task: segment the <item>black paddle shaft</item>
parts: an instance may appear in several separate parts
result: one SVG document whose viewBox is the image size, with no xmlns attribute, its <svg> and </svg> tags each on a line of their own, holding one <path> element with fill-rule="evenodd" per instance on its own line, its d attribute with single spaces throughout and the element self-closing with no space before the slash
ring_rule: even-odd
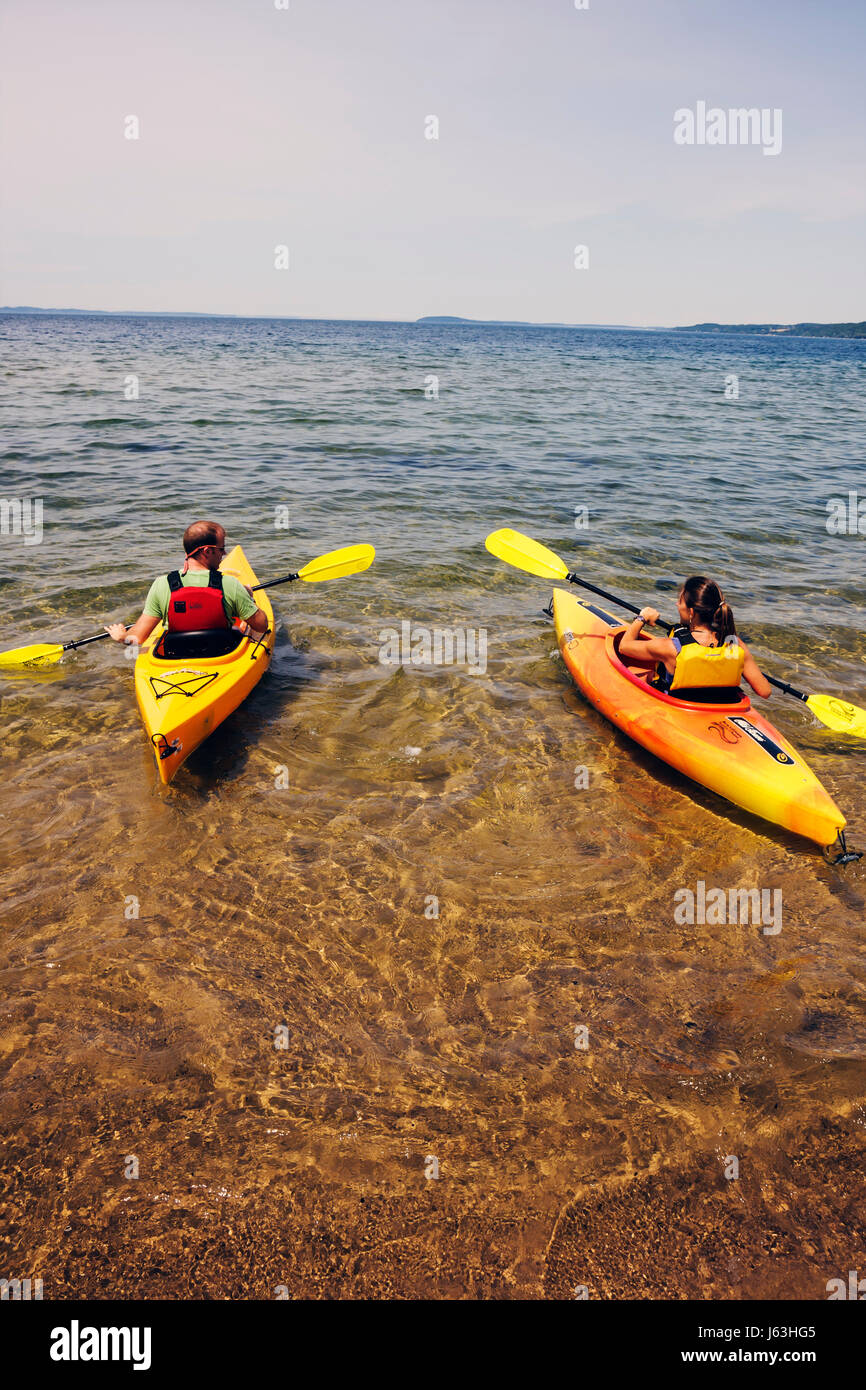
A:
<svg viewBox="0 0 866 1390">
<path fill-rule="evenodd" d="M 641 610 L 623 599 L 589 583 L 572 572 L 567 577 L 570 582 L 578 585 L 639 616 Z M 673 626 L 660 617 L 658 621 L 660 625 L 669 629 Z"/>
<path fill-rule="evenodd" d="M 272 587 L 293 581 L 300 578 L 300 573 L 292 573 L 285 576 L 252 586 L 253 592 L 258 590 Z"/>
<path fill-rule="evenodd" d="M 63 651 L 73 650 L 85 645 L 100 640 L 104 640 L 111 635 L 107 632 L 103 633 L 67 643 L 62 646 Z"/>
<path fill-rule="evenodd" d="M 785 682 L 777 679 L 764 673 L 766 678 L 772 685 L 786 693 L 799 699 L 804 702 L 808 702 L 809 696 L 805 693 Z"/>
</svg>

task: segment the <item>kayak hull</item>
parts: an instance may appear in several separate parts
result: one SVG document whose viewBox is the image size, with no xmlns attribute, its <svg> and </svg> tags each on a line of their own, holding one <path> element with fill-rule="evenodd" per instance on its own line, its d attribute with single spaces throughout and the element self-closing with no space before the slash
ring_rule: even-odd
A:
<svg viewBox="0 0 866 1390">
<path fill-rule="evenodd" d="M 743 809 L 823 846 L 831 845 L 847 821 L 796 749 L 752 706 L 748 695 L 737 703 L 711 705 L 679 700 L 651 689 L 645 677 L 653 674 L 654 662 L 622 662 L 617 651 L 618 638 L 626 628 L 614 617 L 565 590 L 553 591 L 553 613 L 557 640 L 566 666 L 581 691 L 600 712 L 638 744 L 686 776 Z"/>
<path fill-rule="evenodd" d="M 242 702 L 260 680 L 268 666 L 274 643 L 274 614 L 264 590 L 255 596 L 259 607 L 268 618 L 268 631 L 262 640 L 242 639 L 236 650 L 225 656 L 174 660 L 159 659 L 154 653 L 166 630 L 161 623 L 141 649 L 135 665 L 135 690 L 139 710 L 153 749 L 160 781 L 168 785 L 189 756 Z M 220 570 L 233 575 L 250 588 L 258 581 L 240 545 L 224 557 Z"/>
</svg>

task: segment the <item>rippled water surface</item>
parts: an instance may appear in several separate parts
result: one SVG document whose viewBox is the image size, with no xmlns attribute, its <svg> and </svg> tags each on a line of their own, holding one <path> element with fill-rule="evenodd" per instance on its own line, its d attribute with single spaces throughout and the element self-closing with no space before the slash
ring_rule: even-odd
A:
<svg viewBox="0 0 866 1390">
<path fill-rule="evenodd" d="M 44 499 L 43 541 L 2 536 L 2 644 L 75 638 L 137 613 L 151 578 L 177 564 L 181 530 L 197 515 L 221 518 L 264 580 L 341 544 L 372 541 L 378 560 L 365 575 L 272 591 L 280 627 L 271 671 L 247 702 L 161 790 L 133 699 L 132 665 L 112 643 L 87 647 L 48 672 L 2 673 L 3 760 L 0 1006 L 2 1275 L 43 1277 L 46 1296 L 270 1297 L 279 1284 L 298 1296 L 572 1297 L 579 1284 L 604 1297 L 824 1297 L 826 1280 L 865 1264 L 861 1174 L 865 1123 L 864 866 L 831 869 L 812 846 L 738 812 L 639 751 L 581 699 L 555 653 L 544 582 L 506 570 L 482 548 L 487 531 L 513 525 L 552 546 L 591 581 L 671 613 L 681 577 L 697 570 L 718 577 L 765 669 L 866 704 L 865 537 L 827 532 L 827 500 L 866 494 L 863 343 L 686 334 L 195 319 L 3 316 L 1 496 Z M 767 712 L 809 759 L 866 849 L 863 745 L 828 732 L 799 703 L 774 696 Z M 785 924 L 775 937 L 750 924 L 677 926 L 672 893 L 697 883 L 782 889 Z M 381 633 L 405 622 L 486 630 L 487 670 L 380 663 Z M 275 528 L 276 507 L 289 507 L 289 531 Z"/>
</svg>

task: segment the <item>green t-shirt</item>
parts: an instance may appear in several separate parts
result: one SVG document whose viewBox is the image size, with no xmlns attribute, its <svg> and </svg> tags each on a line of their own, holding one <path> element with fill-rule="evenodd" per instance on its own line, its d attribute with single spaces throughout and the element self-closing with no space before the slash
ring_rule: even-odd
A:
<svg viewBox="0 0 866 1390">
<path fill-rule="evenodd" d="M 230 620 L 238 617 L 246 621 L 257 611 L 257 604 L 250 596 L 242 582 L 232 575 L 223 575 L 223 592 L 225 605 Z M 166 621 L 171 592 L 167 575 L 162 575 L 153 582 L 148 593 L 143 612 L 148 616 Z M 184 586 L 206 587 L 209 582 L 209 572 L 204 570 L 189 571 L 181 577 Z"/>
</svg>

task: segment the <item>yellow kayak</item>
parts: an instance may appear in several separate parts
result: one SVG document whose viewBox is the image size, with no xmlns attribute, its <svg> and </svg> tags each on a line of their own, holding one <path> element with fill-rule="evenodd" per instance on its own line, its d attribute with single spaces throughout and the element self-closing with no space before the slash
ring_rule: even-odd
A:
<svg viewBox="0 0 866 1390">
<path fill-rule="evenodd" d="M 273 611 L 265 590 L 255 595 L 259 608 L 268 616 L 268 632 L 245 639 L 234 628 L 201 633 L 166 633 L 165 624 L 160 624 L 142 648 L 135 664 L 135 692 L 141 716 L 153 748 L 160 780 L 167 785 L 190 754 L 231 714 L 258 683 L 269 664 L 274 642 Z M 258 581 L 240 545 L 223 558 L 221 573 L 235 575 L 243 584 L 253 587 Z"/>
</svg>

